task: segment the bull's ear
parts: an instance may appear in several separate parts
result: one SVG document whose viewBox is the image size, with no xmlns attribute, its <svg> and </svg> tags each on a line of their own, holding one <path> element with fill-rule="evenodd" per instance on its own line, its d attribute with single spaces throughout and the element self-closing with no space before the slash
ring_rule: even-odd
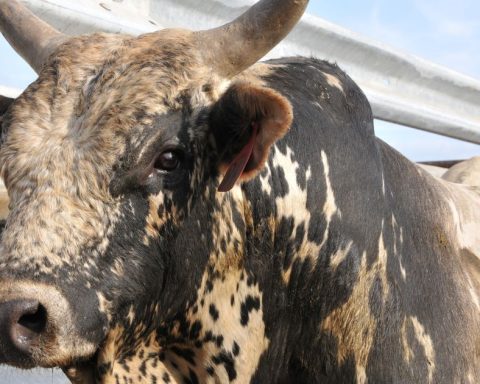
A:
<svg viewBox="0 0 480 384">
<path fill-rule="evenodd" d="M 8 195 L 2 182 L 0 180 L 0 235 L 1 235 L 5 226 L 5 219 L 8 213 L 8 201 L 9 203 Z M 5 113 L 14 100 L 14 99 L 6 97 L 0 95 L 0 141 L 2 136 L 2 122 L 4 113 Z M 0 144 L 1 146 L 1 141 Z"/>
<path fill-rule="evenodd" d="M 10 105 L 14 100 L 15 99 L 11 98 L 0 95 L 0 118 L 6 111 Z"/>
<path fill-rule="evenodd" d="M 1 135 L 1 126 L 3 114 L 7 111 L 8 107 L 11 105 L 14 100 L 14 99 L 0 95 L 0 137 Z"/>
<path fill-rule="evenodd" d="M 291 105 L 288 100 L 273 89 L 244 82 L 238 82 L 231 85 L 213 107 L 210 116 L 210 126 L 213 132 L 219 154 L 220 164 L 220 172 L 225 175 L 217 190 L 224 192 L 230 190 L 238 180 L 244 181 L 253 178 L 263 167 L 273 143 L 284 135 L 288 130 L 291 124 L 293 116 Z"/>
</svg>

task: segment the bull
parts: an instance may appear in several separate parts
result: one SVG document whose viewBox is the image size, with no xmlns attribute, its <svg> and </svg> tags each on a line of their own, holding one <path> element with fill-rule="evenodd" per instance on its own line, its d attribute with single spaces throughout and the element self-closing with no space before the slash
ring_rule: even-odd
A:
<svg viewBox="0 0 480 384">
<path fill-rule="evenodd" d="M 226 26 L 199 32 L 169 29 L 135 37 L 100 33 L 69 38 L 34 16 L 14 0 L 0 0 L 1 32 L 36 71 L 39 77 L 16 100 L 2 99 L 0 171 L 11 200 L 0 247 L 0 362 L 21 368 L 60 366 L 73 383 L 478 383 L 480 379 L 480 260 L 480 197 L 470 189 L 430 177 L 374 135 L 371 107 L 359 87 L 336 65 L 312 58 L 294 57 L 255 63 L 287 34 L 302 15 L 308 0 L 262 0 Z"/>
</svg>

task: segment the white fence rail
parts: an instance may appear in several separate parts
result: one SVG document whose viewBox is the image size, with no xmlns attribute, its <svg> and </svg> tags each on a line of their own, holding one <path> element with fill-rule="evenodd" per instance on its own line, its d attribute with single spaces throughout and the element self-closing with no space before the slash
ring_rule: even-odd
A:
<svg viewBox="0 0 480 384">
<path fill-rule="evenodd" d="M 399 52 L 376 42 L 359 36 L 347 30 L 316 17 L 306 14 L 291 34 L 267 56 L 268 58 L 290 55 L 310 55 L 338 62 L 360 85 L 370 100 L 376 118 L 401 124 L 480 144 L 480 81 L 460 74 L 405 53 Z M 183 27 L 193 29 L 205 29 L 230 21 L 257 0 L 161 0 L 25 0 L 28 6 L 36 13 L 66 33 L 74 35 L 98 30 L 136 34 L 167 27 Z"/>
</svg>

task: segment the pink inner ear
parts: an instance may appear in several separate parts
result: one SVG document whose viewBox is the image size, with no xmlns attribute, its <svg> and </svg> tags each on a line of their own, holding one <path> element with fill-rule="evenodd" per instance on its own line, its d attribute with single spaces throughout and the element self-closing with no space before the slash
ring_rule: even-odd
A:
<svg viewBox="0 0 480 384">
<path fill-rule="evenodd" d="M 252 154 L 254 146 L 256 141 L 258 130 L 258 123 L 252 123 L 253 132 L 248 142 L 230 164 L 224 177 L 217 190 L 221 192 L 226 192 L 230 190 L 235 184 L 238 179 L 241 175 L 245 168 Z"/>
</svg>

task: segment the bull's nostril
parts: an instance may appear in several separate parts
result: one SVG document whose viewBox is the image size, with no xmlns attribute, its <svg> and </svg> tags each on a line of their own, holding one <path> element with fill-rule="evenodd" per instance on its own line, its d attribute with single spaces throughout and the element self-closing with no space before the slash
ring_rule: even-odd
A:
<svg viewBox="0 0 480 384">
<path fill-rule="evenodd" d="M 48 327 L 48 316 L 46 308 L 34 299 L 18 299 L 0 303 L 0 363 L 4 362 L 15 365 L 22 366 L 28 366 L 31 361 L 32 355 L 39 346 L 44 335 Z"/>
<path fill-rule="evenodd" d="M 47 319 L 47 315 L 46 310 L 40 303 L 35 312 L 22 315 L 19 319 L 18 324 L 24 328 L 34 333 L 40 334 L 45 328 Z"/>
<path fill-rule="evenodd" d="M 13 333 L 14 342 L 19 348 L 28 352 L 29 348 L 35 343 L 36 343 L 40 335 L 44 330 L 46 326 L 47 317 L 45 308 L 42 305 L 38 304 L 37 308 L 31 307 L 31 313 L 26 313 L 22 315 L 14 326 Z"/>
<path fill-rule="evenodd" d="M 44 307 L 36 301 L 25 301 L 16 307 L 17 313 L 12 317 L 11 338 L 13 343 L 17 349 L 27 354 L 31 353 L 31 347 L 38 343 L 40 335 L 45 329 L 47 321 L 47 313 L 45 307 Z"/>
</svg>

